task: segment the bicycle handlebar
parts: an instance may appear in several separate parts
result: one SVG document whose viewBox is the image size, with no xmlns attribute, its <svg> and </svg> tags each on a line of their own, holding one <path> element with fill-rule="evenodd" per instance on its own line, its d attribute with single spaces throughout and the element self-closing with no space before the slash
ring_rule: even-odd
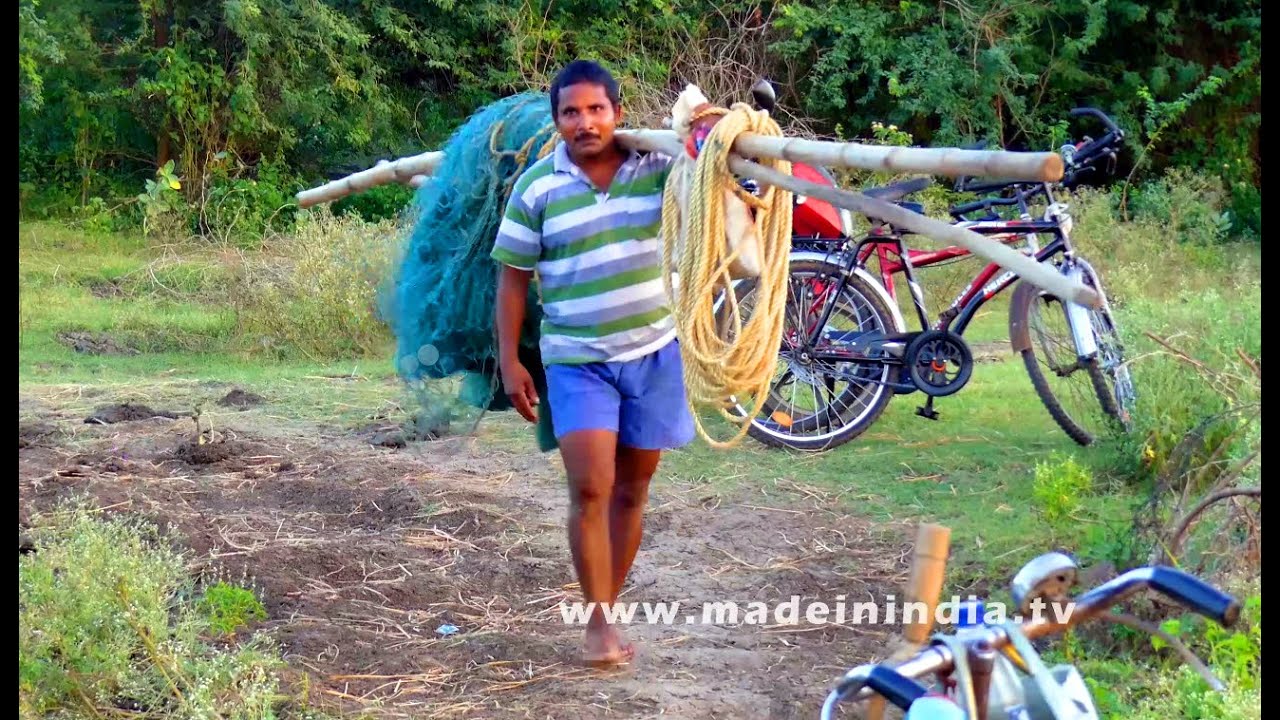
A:
<svg viewBox="0 0 1280 720">
<path fill-rule="evenodd" d="M 1135 569 L 1084 594 L 1077 602 L 1095 614 L 1110 607 L 1117 601 L 1110 598 L 1123 598 L 1138 590 L 1150 588 L 1203 616 L 1210 617 L 1224 627 L 1231 627 L 1239 618 L 1241 606 L 1237 600 L 1195 577 L 1172 567 L 1157 566 Z"/>
<path fill-rule="evenodd" d="M 1201 615 L 1209 617 L 1225 627 L 1231 627 L 1238 620 L 1241 606 L 1237 600 L 1195 577 L 1170 567 L 1158 566 L 1132 570 L 1086 593 L 1067 607 L 1065 622 L 1037 616 L 1030 621 L 1019 622 L 1018 628 L 1030 640 L 1054 634 L 1096 617 L 1127 597 L 1143 589 L 1152 589 Z M 852 696 L 856 700 L 867 699 L 877 692 L 871 681 L 880 665 L 868 664 L 850 670 L 829 695 L 823 709 L 822 717 L 827 720 L 839 702 Z M 895 674 L 912 679 L 936 673 L 950 672 L 955 666 L 951 651 L 946 645 L 933 645 L 892 669 Z M 1002 627 L 993 627 L 976 634 L 966 641 L 967 645 L 1000 650 L 1010 644 L 1010 638 Z M 1058 609 L 1047 614 L 1057 616 Z"/>
<path fill-rule="evenodd" d="M 1076 117 L 1091 116 L 1103 123 L 1111 133 L 1119 134 L 1123 134 L 1121 130 L 1117 127 L 1110 117 L 1100 110 L 1092 107 L 1082 107 L 1072 109 L 1069 113 L 1071 117 Z"/>
<path fill-rule="evenodd" d="M 954 217 L 959 218 L 967 214 L 978 210 L 987 209 L 996 206 L 1011 206 L 1019 204 L 1021 198 L 1016 197 L 1012 198 L 989 198 L 965 203 L 952 207 L 949 212 Z"/>
<path fill-rule="evenodd" d="M 843 695 L 851 694 L 865 690 L 868 694 L 879 694 L 896 707 L 905 710 L 909 708 L 913 702 L 929 692 L 925 687 L 900 671 L 908 665 L 905 664 L 896 668 L 890 668 L 880 665 L 865 665 L 854 669 L 845 676 L 844 681 L 847 685 Z M 822 717 L 826 720 L 834 710 L 835 705 L 844 697 L 833 692 L 828 697 L 823 707 Z"/>
<path fill-rule="evenodd" d="M 1087 142 L 1079 147 L 1068 145 L 1063 148 L 1063 157 L 1068 168 L 1064 182 L 1069 182 L 1074 179 L 1076 171 L 1091 167 L 1093 162 L 1115 152 L 1115 145 L 1123 139 L 1125 134 L 1106 114 L 1095 108 L 1085 107 L 1072 109 L 1069 114 L 1073 117 L 1089 116 L 1099 120 L 1107 129 L 1107 133 L 1101 138 Z"/>
<path fill-rule="evenodd" d="M 1017 189 L 1013 197 L 992 197 L 955 205 L 949 209 L 949 214 L 956 220 L 965 220 L 964 216 L 977 210 L 990 209 L 997 206 L 1014 206 L 1031 199 L 1043 192 L 1045 188 L 1044 183 L 1038 183 L 1022 189 L 1030 184 L 1021 181 L 1004 184 L 1001 189 L 1013 188 Z"/>
<path fill-rule="evenodd" d="M 1004 190 L 1011 187 L 1026 183 L 1022 181 L 996 180 L 982 183 L 964 184 L 957 184 L 957 191 L 979 194 L 985 194 Z"/>
</svg>

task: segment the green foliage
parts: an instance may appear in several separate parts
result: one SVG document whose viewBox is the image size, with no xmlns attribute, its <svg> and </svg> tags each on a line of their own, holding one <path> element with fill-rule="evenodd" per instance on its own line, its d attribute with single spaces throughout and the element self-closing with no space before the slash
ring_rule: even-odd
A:
<svg viewBox="0 0 1280 720">
<path fill-rule="evenodd" d="M 1258 2 L 1233 2 L 1210 7 L 1191 7 L 1175 2 L 1140 3 L 1087 0 L 1013 6 L 992 0 L 935 6 L 912 1 L 881 3 L 852 0 L 813 2 L 804 0 L 783 4 L 776 25 L 783 37 L 771 46 L 778 56 L 812 67 L 802 83 L 806 111 L 823 120 L 857 127 L 882 118 L 908 130 L 923 144 L 953 145 L 982 139 L 1003 147 L 1048 149 L 1088 131 L 1096 138 L 1102 129 L 1067 119 L 1067 111 L 1076 106 L 1096 106 L 1112 115 L 1128 132 L 1130 151 L 1120 161 L 1130 180 L 1177 165 L 1219 175 L 1231 196 L 1229 224 L 1233 235 L 1260 236 L 1260 72 L 1261 8 Z"/>
<path fill-rule="evenodd" d="M 289 227 L 297 215 L 288 209 L 293 192 L 334 174 L 371 166 L 376 159 L 437 147 L 459 121 L 497 97 L 544 87 L 557 68 L 574 57 L 599 58 L 616 71 L 632 121 L 653 123 L 666 113 L 674 90 L 697 81 L 718 101 L 742 100 L 753 76 L 765 74 L 779 83 L 782 116 L 804 115 L 804 127 L 822 134 L 884 122 L 924 145 L 955 144 L 983 138 L 1001 146 L 1044 149 L 1098 128 L 1066 120 L 1067 109 L 1090 104 L 1112 113 L 1129 132 L 1132 152 L 1121 163 L 1134 182 L 1175 165 L 1218 175 L 1230 200 L 1225 208 L 1231 236 L 1260 236 L 1260 3 L 1242 0 L 1201 8 L 1173 2 L 1076 0 L 1014 6 L 992 0 L 935 6 L 914 1 L 795 0 L 773 7 L 751 0 L 622 0 L 531 3 L 524 0 L 453 2 L 293 0 L 66 0 L 56 3 L 19 2 L 20 184 L 23 212 L 40 218 L 102 201 L 115 228 L 142 221 L 146 213 L 120 208 L 171 158 L 187 207 L 176 230 L 236 241 Z M 398 193 L 347 205 L 367 219 L 387 218 Z"/>
<path fill-rule="evenodd" d="M 1079 464 L 1074 456 L 1063 456 L 1055 454 L 1046 462 L 1041 462 L 1036 465 L 1033 482 L 1033 496 L 1041 512 L 1050 525 L 1056 526 L 1070 519 L 1073 513 L 1079 509 L 1086 494 L 1091 490 L 1093 483 L 1092 475 L 1087 468 Z"/>
<path fill-rule="evenodd" d="M 42 65 L 61 62 L 64 58 L 62 51 L 56 39 L 50 32 L 45 21 L 36 14 L 37 0 L 20 0 L 18 7 L 19 17 L 19 100 L 20 108 L 39 109 L 43 103 L 43 84 Z"/>
<path fill-rule="evenodd" d="M 282 164 L 276 161 L 264 161 L 251 168 L 221 152 L 218 164 L 211 169 L 206 200 L 200 207 L 197 215 L 188 219 L 189 223 L 203 234 L 211 236 L 225 243 L 245 247 L 253 247 L 262 241 L 263 236 L 290 230 L 297 220 L 297 208 L 293 200 L 292 191 L 299 189 Z"/>
<path fill-rule="evenodd" d="M 265 608 L 252 591 L 220 581 L 207 589 L 197 605 L 206 616 L 210 631 L 222 635 L 228 635 L 256 620 L 263 620 L 267 617 Z"/>
<path fill-rule="evenodd" d="M 181 182 L 174 173 L 174 162 L 170 160 L 156 172 L 156 179 L 147 179 L 145 185 L 145 191 L 137 196 L 137 200 L 144 213 L 144 223 L 143 228 L 144 236 L 153 226 L 156 221 L 172 215 L 182 207 L 179 191 L 182 187 Z"/>
<path fill-rule="evenodd" d="M 1171 452 L 1192 431 L 1200 428 L 1203 442 L 1186 461 L 1194 465 L 1209 456 L 1219 444 L 1238 434 L 1230 423 L 1212 419 L 1228 411 L 1260 400 L 1260 389 L 1246 379 L 1254 376 L 1236 351 L 1257 359 L 1261 354 L 1261 268 L 1246 254 L 1222 243 L 1230 235 L 1225 215 L 1231 199 L 1214 176 L 1176 168 L 1155 179 L 1128 189 L 1128 212 L 1121 212 L 1121 192 L 1078 191 L 1070 200 L 1076 225 L 1072 240 L 1100 270 L 1119 321 L 1138 391 L 1137 425 L 1125 450 L 1124 474 L 1137 479 L 1149 479 L 1165 469 Z M 1173 354 L 1146 334 L 1169 340 L 1203 367 Z"/>
<path fill-rule="evenodd" d="M 239 343 L 250 352 L 281 358 L 302 357 L 314 360 L 369 356 L 387 353 L 391 338 L 376 301 L 399 250 L 400 231 L 391 220 L 372 225 L 354 216 L 334 217 L 322 211 L 300 222 L 296 230 L 272 242 L 271 253 L 245 265 L 237 280 L 236 306 L 239 319 Z"/>
<path fill-rule="evenodd" d="M 376 187 L 366 192 L 353 195 L 335 202 L 332 209 L 335 215 L 353 214 L 369 222 L 399 219 L 413 200 L 413 190 L 407 186 L 395 184 Z"/>
<path fill-rule="evenodd" d="M 1248 691 L 1260 688 L 1261 652 L 1261 597 L 1259 593 L 1247 598 L 1244 604 L 1239 628 L 1229 630 L 1214 622 L 1205 621 L 1197 616 L 1171 619 L 1161 624 L 1161 629 L 1204 653 L 1208 664 L 1223 674 L 1222 681 Z M 1151 641 L 1154 649 L 1159 650 L 1169 646 L 1162 637 L 1154 636 Z"/>
<path fill-rule="evenodd" d="M 279 699 L 276 672 L 282 665 L 276 650 L 257 637 L 238 647 L 218 649 L 203 638 L 228 618 L 209 615 L 193 601 L 194 583 L 185 571 L 185 561 L 157 533 L 153 526 L 123 517 L 104 517 L 88 505 L 72 504 L 35 518 L 31 536 L 37 552 L 19 557 L 19 710 L 21 718 L 102 716 L 120 708 L 187 717 L 263 718 L 272 716 Z M 218 597 L 234 597 L 236 603 L 243 602 L 243 594 L 220 591 Z M 252 613 L 255 608 L 222 602 L 224 606 Z"/>
<path fill-rule="evenodd" d="M 1162 226 L 1181 242 L 1196 245 L 1214 245 L 1228 240 L 1234 228 L 1229 207 L 1230 199 L 1220 179 L 1216 176 L 1193 172 L 1175 167 L 1162 176 L 1131 191 L 1129 195 L 1129 210 L 1134 218 L 1148 219 Z"/>
<path fill-rule="evenodd" d="M 1086 641 L 1080 633 L 1070 633 L 1045 653 L 1046 662 L 1065 662 L 1075 664 L 1082 672 L 1102 718 L 1138 718 L 1148 720 L 1161 718 L 1228 719 L 1261 718 L 1261 594 L 1257 580 L 1237 588 L 1235 595 L 1243 600 L 1243 610 L 1237 623 L 1231 630 L 1195 615 L 1176 616 L 1159 624 L 1162 630 L 1174 636 L 1206 664 L 1213 675 L 1225 684 L 1225 692 L 1214 691 L 1161 637 L 1119 625 L 1111 626 L 1108 639 L 1094 635 Z"/>
</svg>

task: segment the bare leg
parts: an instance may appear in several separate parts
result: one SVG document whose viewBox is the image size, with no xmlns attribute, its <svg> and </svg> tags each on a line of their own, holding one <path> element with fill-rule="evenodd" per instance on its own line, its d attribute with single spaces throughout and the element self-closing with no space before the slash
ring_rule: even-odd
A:
<svg viewBox="0 0 1280 720">
<path fill-rule="evenodd" d="M 610 508 L 610 525 L 613 565 L 613 591 L 612 598 L 616 600 L 629 573 L 642 539 L 643 516 L 648 497 L 649 485 L 659 463 L 661 451 L 643 450 L 620 447 L 617 454 L 614 485 Z"/>
<path fill-rule="evenodd" d="M 567 472 L 570 492 L 570 509 L 567 524 L 569 542 L 575 569 L 585 602 L 595 603 L 584 638 L 584 651 L 587 662 L 598 665 L 625 663 L 630 657 L 622 647 L 616 629 L 609 625 L 600 605 L 614 600 L 613 556 L 609 528 L 609 509 L 615 477 L 616 434 L 608 431 L 590 430 L 571 433 L 559 441 Z"/>
<path fill-rule="evenodd" d="M 661 452 L 657 451 L 620 447 L 617 454 L 614 485 L 610 507 L 610 533 L 612 557 L 612 601 L 616 602 L 631 568 L 642 540 L 644 511 L 647 501 L 650 481 L 657 468 Z M 619 641 L 623 650 L 629 655 L 634 654 L 634 647 L 619 631 Z"/>
</svg>

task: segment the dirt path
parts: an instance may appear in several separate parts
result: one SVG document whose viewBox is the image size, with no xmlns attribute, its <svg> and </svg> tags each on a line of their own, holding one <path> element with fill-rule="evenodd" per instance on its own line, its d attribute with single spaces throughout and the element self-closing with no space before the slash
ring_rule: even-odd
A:
<svg viewBox="0 0 1280 720">
<path fill-rule="evenodd" d="M 885 531 L 836 510 L 838 503 L 828 492 L 767 478 L 744 479 L 734 495 L 660 477 L 652 489 L 645 539 L 623 600 L 684 604 L 674 625 L 634 623 L 626 630 L 640 646 L 634 665 L 605 675 L 574 664 L 581 630 L 562 621 L 559 603 L 578 599 L 563 530 L 565 503 L 556 456 L 500 452 L 482 438 L 414 443 L 403 449 L 373 447 L 351 433 L 280 426 L 253 412 L 222 415 L 212 445 L 190 445 L 193 421 L 160 417 L 107 424 L 86 424 L 83 404 L 29 395 L 20 398 L 20 526 L 33 509 L 48 508 L 59 498 L 86 493 L 113 511 L 140 513 L 166 526 L 203 572 L 247 573 L 266 602 L 270 619 L 260 626 L 280 641 L 295 681 L 308 674 L 311 704 L 379 717 L 642 718 L 814 718 L 831 683 L 846 667 L 875 658 L 892 628 L 880 625 L 725 625 L 680 623 L 688 608 L 724 600 L 776 604 L 796 594 L 807 600 L 860 602 L 880 598 L 902 586 L 907 547 L 885 543 Z M 447 637 L 436 631 L 445 624 L 458 629 Z"/>
</svg>

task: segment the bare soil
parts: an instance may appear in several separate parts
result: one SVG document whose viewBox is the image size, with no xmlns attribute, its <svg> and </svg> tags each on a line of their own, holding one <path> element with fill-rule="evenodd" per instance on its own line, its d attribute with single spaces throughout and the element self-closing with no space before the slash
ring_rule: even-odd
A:
<svg viewBox="0 0 1280 720">
<path fill-rule="evenodd" d="M 677 482 L 659 473 L 652 488 L 643 544 L 622 600 L 683 605 L 674 624 L 633 623 L 624 630 L 638 645 L 632 665 L 609 673 L 587 669 L 577 662 L 582 628 L 563 622 L 559 604 L 579 600 L 564 530 L 566 499 L 557 455 L 506 451 L 484 438 L 449 438 L 389 448 L 371 444 L 363 432 L 283 423 L 232 403 L 200 441 L 189 418 L 169 418 L 148 408 L 104 423 L 85 423 L 83 411 L 56 397 L 20 397 L 20 546 L 27 517 L 72 496 L 88 496 L 109 512 L 138 513 L 156 522 L 189 555 L 196 572 L 248 573 L 268 609 L 269 619 L 255 628 L 278 639 L 290 668 L 287 679 L 292 692 L 309 686 L 309 703 L 336 713 L 378 717 L 595 718 L 814 718 L 834 680 L 850 666 L 879 658 L 896 627 L 871 625 L 684 624 L 705 602 L 776 603 L 790 599 L 857 602 L 881 598 L 903 586 L 908 532 L 874 526 L 841 510 L 841 502 L 826 491 L 768 478 L 747 478 L 730 494 L 703 483 Z"/>
</svg>

